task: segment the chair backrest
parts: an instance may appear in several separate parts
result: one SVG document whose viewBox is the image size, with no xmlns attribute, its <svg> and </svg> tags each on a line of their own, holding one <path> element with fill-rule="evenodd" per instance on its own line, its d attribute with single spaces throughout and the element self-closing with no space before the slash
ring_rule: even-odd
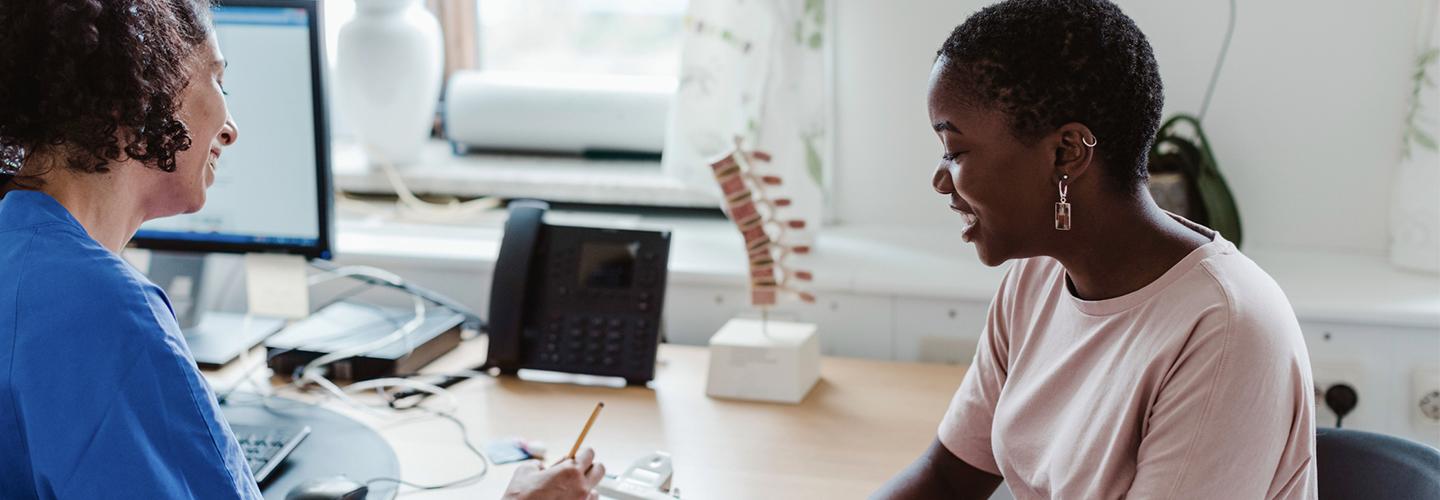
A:
<svg viewBox="0 0 1440 500">
<path fill-rule="evenodd" d="M 1322 500 L 1369 499 L 1440 499 L 1440 451 L 1429 446 L 1404 439 L 1380 434 L 1344 429 L 1321 428 L 1317 430 L 1317 467 L 1319 496 Z"/>
</svg>

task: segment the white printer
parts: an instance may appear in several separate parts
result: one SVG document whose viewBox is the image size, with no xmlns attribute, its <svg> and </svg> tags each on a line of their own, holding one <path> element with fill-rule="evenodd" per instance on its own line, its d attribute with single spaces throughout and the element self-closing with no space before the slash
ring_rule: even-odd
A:
<svg viewBox="0 0 1440 500">
<path fill-rule="evenodd" d="M 673 78 L 497 72 L 487 71 L 462 71 L 453 75 L 447 86 L 444 109 L 445 131 L 457 151 L 478 150 L 519 151 L 570 154 L 583 154 L 600 152 L 652 154 L 658 157 L 664 146 L 667 123 L 676 83 Z"/>
</svg>

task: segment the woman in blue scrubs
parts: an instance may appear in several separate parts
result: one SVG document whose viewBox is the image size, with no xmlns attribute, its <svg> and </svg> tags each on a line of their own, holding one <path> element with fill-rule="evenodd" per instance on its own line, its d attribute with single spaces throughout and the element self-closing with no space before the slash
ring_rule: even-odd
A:
<svg viewBox="0 0 1440 500">
<path fill-rule="evenodd" d="M 201 0 L 27 0 L 0 2 L 0 498 L 260 498 L 260 494 L 238 446 L 189 353 L 165 294 L 118 255 L 144 221 L 201 210 L 223 151 L 240 137 L 223 98 L 224 61 L 210 23 L 208 3 Z M 587 499 L 604 472 L 588 450 L 578 460 L 542 470 L 524 467 L 513 480 L 506 498 Z"/>
</svg>

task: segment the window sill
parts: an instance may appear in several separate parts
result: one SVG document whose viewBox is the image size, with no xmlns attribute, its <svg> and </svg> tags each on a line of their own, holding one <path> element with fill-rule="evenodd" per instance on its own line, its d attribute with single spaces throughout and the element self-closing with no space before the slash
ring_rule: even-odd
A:
<svg viewBox="0 0 1440 500">
<path fill-rule="evenodd" d="M 574 203 L 702 208 L 714 208 L 718 202 L 713 193 L 695 190 L 664 174 L 659 162 L 627 160 L 591 160 L 582 158 L 505 154 L 476 154 L 456 157 L 446 141 L 432 140 L 424 146 L 419 164 L 396 167 L 407 187 L 414 193 L 463 197 L 495 196 L 503 198 L 530 198 Z M 393 194 L 394 190 L 383 172 L 368 166 L 359 145 L 349 141 L 337 141 L 332 144 L 334 182 L 337 189 L 354 193 L 378 193 Z"/>
</svg>

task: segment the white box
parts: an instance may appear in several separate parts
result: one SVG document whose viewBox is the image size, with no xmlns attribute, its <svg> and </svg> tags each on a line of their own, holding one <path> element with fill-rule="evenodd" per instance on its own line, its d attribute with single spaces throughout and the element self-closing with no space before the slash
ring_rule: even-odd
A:
<svg viewBox="0 0 1440 500">
<path fill-rule="evenodd" d="M 734 318 L 727 322 L 709 341 L 710 359 L 706 394 L 711 397 L 793 403 L 799 403 L 819 379 L 820 347 L 815 324 L 772 321 L 763 323 L 759 320 Z"/>
</svg>

